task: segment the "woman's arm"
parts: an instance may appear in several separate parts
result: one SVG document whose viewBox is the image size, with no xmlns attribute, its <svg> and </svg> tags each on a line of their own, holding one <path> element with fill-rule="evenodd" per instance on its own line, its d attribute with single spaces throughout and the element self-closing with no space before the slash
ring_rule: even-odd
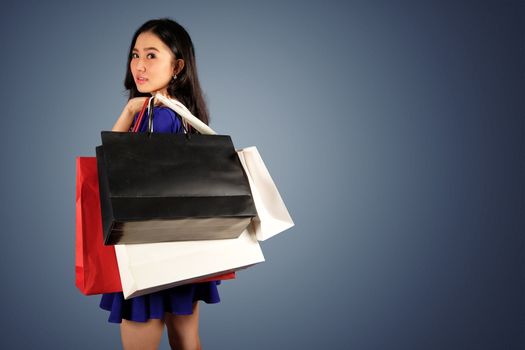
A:
<svg viewBox="0 0 525 350">
<path fill-rule="evenodd" d="M 129 100 L 115 124 L 112 129 L 112 131 L 118 131 L 125 132 L 129 131 L 129 129 L 133 121 L 134 116 L 140 111 L 144 103 L 147 98 L 145 97 L 138 97 Z"/>
</svg>

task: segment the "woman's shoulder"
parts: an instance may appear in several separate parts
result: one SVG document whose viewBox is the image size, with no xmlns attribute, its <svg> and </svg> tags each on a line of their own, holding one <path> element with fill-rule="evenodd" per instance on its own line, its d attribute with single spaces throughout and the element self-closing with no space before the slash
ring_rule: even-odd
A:
<svg viewBox="0 0 525 350">
<path fill-rule="evenodd" d="M 181 128 L 181 124 L 180 120 L 175 111 L 165 106 L 156 106 L 154 109 L 154 124 L 158 124 L 158 127 L 156 129 L 162 132 L 180 132 Z"/>
<path fill-rule="evenodd" d="M 162 105 L 160 106 L 155 106 L 154 109 L 154 113 L 156 114 L 163 115 L 176 116 L 176 112 L 171 109 L 171 108 Z"/>
</svg>

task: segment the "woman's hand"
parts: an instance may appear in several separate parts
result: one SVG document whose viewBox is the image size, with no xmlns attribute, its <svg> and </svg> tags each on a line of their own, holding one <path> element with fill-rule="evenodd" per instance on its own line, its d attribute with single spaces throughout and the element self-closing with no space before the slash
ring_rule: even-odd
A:
<svg viewBox="0 0 525 350">
<path fill-rule="evenodd" d="M 141 111 L 142 107 L 147 99 L 150 99 L 147 97 L 137 97 L 129 100 L 128 101 L 117 121 L 113 127 L 112 131 L 121 131 L 125 132 L 129 131 L 129 129 L 133 121 L 134 117 L 137 113 Z"/>
<path fill-rule="evenodd" d="M 132 116 L 140 112 L 145 102 L 150 97 L 137 97 L 129 100 L 124 109 Z"/>
</svg>

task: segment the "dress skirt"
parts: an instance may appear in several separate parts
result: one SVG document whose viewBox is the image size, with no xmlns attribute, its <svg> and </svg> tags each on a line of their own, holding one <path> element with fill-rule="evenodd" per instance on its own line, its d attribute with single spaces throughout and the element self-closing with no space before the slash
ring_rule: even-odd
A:
<svg viewBox="0 0 525 350">
<path fill-rule="evenodd" d="M 199 300 L 201 300 L 209 304 L 220 302 L 217 286 L 221 281 L 210 281 L 212 282 L 195 283 L 179 286 L 145 295 L 132 298 L 125 300 L 122 292 L 111 293 L 103 294 L 100 303 L 101 308 L 110 312 L 108 321 L 112 323 L 121 323 L 123 319 L 139 322 L 146 322 L 150 319 L 163 319 L 165 311 L 177 315 L 190 315 L 193 311 L 193 303 Z"/>
</svg>

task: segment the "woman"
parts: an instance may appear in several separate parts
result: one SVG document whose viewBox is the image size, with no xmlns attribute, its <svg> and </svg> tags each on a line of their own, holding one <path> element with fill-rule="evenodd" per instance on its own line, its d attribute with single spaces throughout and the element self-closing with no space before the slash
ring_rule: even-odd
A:
<svg viewBox="0 0 525 350">
<path fill-rule="evenodd" d="M 137 115 L 147 98 L 157 93 L 179 100 L 195 115 L 208 125 L 208 114 L 197 75 L 193 44 L 186 30 L 177 23 L 169 19 L 149 20 L 139 28 L 134 35 L 130 47 L 125 82 L 125 86 L 129 93 L 129 99 L 112 131 L 129 131 L 136 121 Z M 155 293 L 124 300 L 122 292 L 116 293 L 104 294 L 100 304 L 101 308 L 110 311 L 109 322 L 121 323 L 121 336 L 124 349 L 157 349 L 160 342 L 165 324 L 168 331 L 169 342 L 172 349 L 200 349 L 200 341 L 198 333 L 199 311 L 198 299 L 210 303 L 216 303 L 220 301 L 217 289 L 218 281 L 184 285 Z M 181 121 L 172 110 L 158 105 L 154 109 L 153 128 L 154 132 L 183 132 Z M 147 131 L 147 118 L 143 118 L 138 131 Z"/>
</svg>

